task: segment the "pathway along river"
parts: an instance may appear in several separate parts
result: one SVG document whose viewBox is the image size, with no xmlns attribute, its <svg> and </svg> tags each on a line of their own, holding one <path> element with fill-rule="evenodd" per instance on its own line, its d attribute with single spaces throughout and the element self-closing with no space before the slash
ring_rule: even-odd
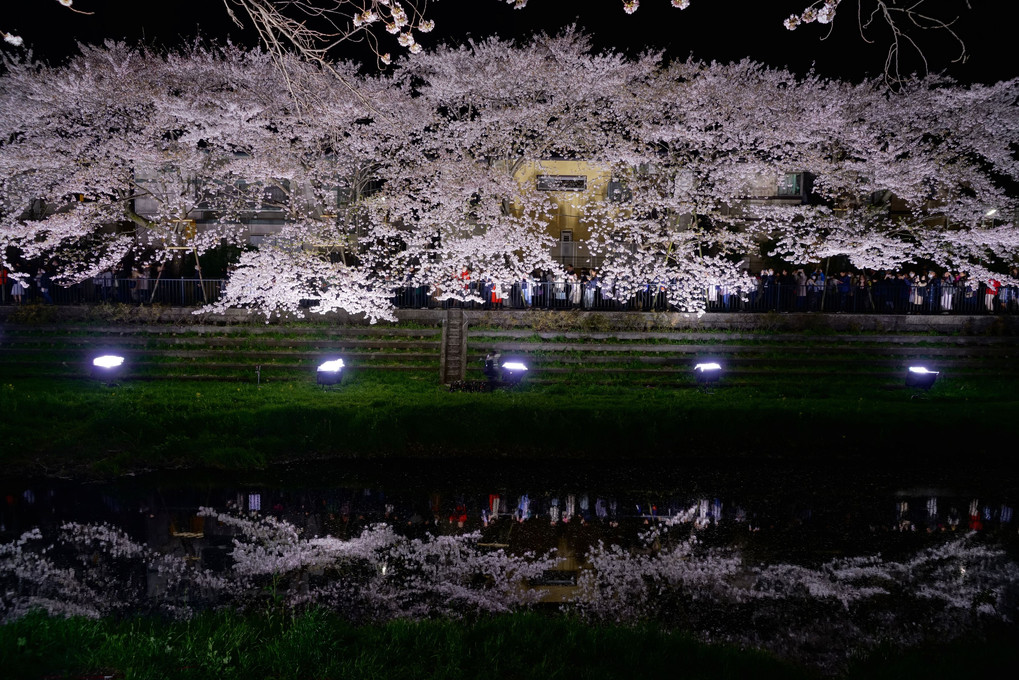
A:
<svg viewBox="0 0 1019 680">
<path fill-rule="evenodd" d="M 312 603 L 344 611 L 358 621 L 534 607 L 570 609 L 594 621 L 651 619 L 717 639 L 753 645 L 829 670 L 839 670 L 852 655 L 888 642 L 910 645 L 1009 624 L 1019 613 L 1019 521 L 1012 515 L 1019 493 L 1016 476 L 971 465 L 951 470 L 857 467 L 838 464 L 796 469 L 771 461 L 755 467 L 574 464 L 434 463 L 383 461 L 308 465 L 235 475 L 194 472 L 159 473 L 96 484 L 0 477 L 0 574 L 3 616 L 9 619 L 32 607 L 100 615 L 136 610 L 186 615 L 200 607 L 255 603 L 269 578 L 286 602 L 298 608 Z"/>
</svg>

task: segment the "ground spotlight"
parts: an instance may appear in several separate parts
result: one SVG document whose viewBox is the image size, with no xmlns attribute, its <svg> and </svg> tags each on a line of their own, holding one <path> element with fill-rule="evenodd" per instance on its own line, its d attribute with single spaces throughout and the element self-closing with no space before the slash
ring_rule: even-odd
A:
<svg viewBox="0 0 1019 680">
<path fill-rule="evenodd" d="M 344 364 L 342 359 L 335 359 L 326 361 L 319 365 L 317 371 L 317 384 L 324 385 L 334 385 L 340 383 L 342 379 L 342 371 Z"/>
<path fill-rule="evenodd" d="M 910 366 L 906 378 L 906 386 L 926 390 L 930 390 L 939 375 L 939 371 L 932 371 L 922 366 Z"/>
<path fill-rule="evenodd" d="M 524 363 L 519 361 L 507 361 L 501 365 L 503 381 L 507 384 L 513 385 L 517 384 L 522 380 L 528 369 Z"/>
<path fill-rule="evenodd" d="M 694 366 L 697 382 L 701 384 L 705 384 L 717 382 L 721 378 L 722 368 L 718 362 L 706 362 L 704 363 L 699 363 Z"/>
<path fill-rule="evenodd" d="M 92 362 L 92 377 L 102 380 L 111 386 L 114 382 L 122 373 L 124 361 L 124 357 L 116 355 L 103 355 L 94 358 Z"/>
</svg>

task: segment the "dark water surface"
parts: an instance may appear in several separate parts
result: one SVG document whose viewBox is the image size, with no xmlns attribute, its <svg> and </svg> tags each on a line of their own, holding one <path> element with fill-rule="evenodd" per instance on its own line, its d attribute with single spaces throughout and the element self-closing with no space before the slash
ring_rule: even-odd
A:
<svg viewBox="0 0 1019 680">
<path fill-rule="evenodd" d="M 479 458 L 439 463 L 388 460 L 301 464 L 245 473 L 210 471 L 169 471 L 93 483 L 0 477 L 0 539 L 7 541 L 36 526 L 46 532 L 65 522 L 109 522 L 157 549 L 178 534 L 199 533 L 198 507 L 270 513 L 295 524 L 307 534 L 350 537 L 371 523 L 387 522 L 408 532 L 455 533 L 476 530 L 500 534 L 490 527 L 506 523 L 582 525 L 591 536 L 604 529 L 616 537 L 619 525 L 638 527 L 666 519 L 680 519 L 698 529 L 717 530 L 717 540 L 737 540 L 743 547 L 749 536 L 774 559 L 796 560 L 887 551 L 900 542 L 904 548 L 916 548 L 917 536 L 974 530 L 1013 543 L 1019 524 L 1012 514 L 1019 497 L 1019 479 L 1011 472 L 961 464 L 955 469 L 917 469 L 893 464 L 791 466 L 771 460 L 752 465 L 706 462 L 697 466 L 652 464 L 509 463 Z M 518 540 L 528 533 L 517 527 Z"/>
<path fill-rule="evenodd" d="M 297 608 L 313 604 L 361 621 L 493 613 L 528 606 L 569 609 L 596 621 L 649 621 L 743 647 L 756 647 L 833 674 L 844 671 L 851 660 L 889 643 L 911 648 L 1014 624 L 1019 616 L 1019 525 L 1012 511 L 1019 499 L 1019 481 L 1013 471 L 994 469 L 962 457 L 952 465 L 898 464 L 893 453 L 879 465 L 823 461 L 813 466 L 770 460 L 707 460 L 697 465 L 652 463 L 510 463 L 482 455 L 454 462 L 366 461 L 291 465 L 251 473 L 192 471 L 163 472 L 96 483 L 0 477 L 0 615 L 8 621 L 39 607 L 52 613 L 102 616 L 117 612 L 152 611 L 179 616 L 207 606 L 263 607 L 267 591 Z"/>
</svg>

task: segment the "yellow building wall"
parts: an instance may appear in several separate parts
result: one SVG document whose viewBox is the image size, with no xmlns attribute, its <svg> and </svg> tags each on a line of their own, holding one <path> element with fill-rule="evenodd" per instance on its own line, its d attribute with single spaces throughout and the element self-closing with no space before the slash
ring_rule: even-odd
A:
<svg viewBox="0 0 1019 680">
<path fill-rule="evenodd" d="M 573 230 L 573 241 L 581 241 L 590 238 L 589 224 L 582 218 L 584 206 L 596 202 L 600 203 L 605 202 L 611 174 L 608 168 L 602 167 L 583 161 L 557 160 L 543 160 L 539 161 L 524 161 L 515 168 L 514 179 L 523 187 L 537 190 L 539 176 L 586 176 L 586 188 L 581 191 L 547 191 L 548 198 L 555 204 L 556 210 L 548 229 L 550 235 L 560 241 L 563 230 Z M 519 216 L 521 208 L 515 204 L 512 209 Z"/>
</svg>

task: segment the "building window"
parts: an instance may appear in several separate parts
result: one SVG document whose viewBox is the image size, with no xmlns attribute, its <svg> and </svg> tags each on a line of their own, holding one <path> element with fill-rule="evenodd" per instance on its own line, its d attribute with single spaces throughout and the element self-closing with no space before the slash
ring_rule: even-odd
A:
<svg viewBox="0 0 1019 680">
<path fill-rule="evenodd" d="M 573 230 L 561 230 L 561 242 L 568 243 L 573 241 Z"/>
<path fill-rule="evenodd" d="M 585 191 L 587 187 L 587 176 L 552 175 L 537 175 L 537 190 L 542 191 Z"/>
<path fill-rule="evenodd" d="M 610 202 L 617 202 L 622 203 L 631 201 L 632 196 L 632 192 L 624 185 L 622 181 L 617 179 L 613 179 L 608 182 L 607 189 L 607 200 Z"/>
<path fill-rule="evenodd" d="M 802 196 L 802 173 L 786 173 L 780 178 L 778 186 L 778 196 Z"/>
</svg>

